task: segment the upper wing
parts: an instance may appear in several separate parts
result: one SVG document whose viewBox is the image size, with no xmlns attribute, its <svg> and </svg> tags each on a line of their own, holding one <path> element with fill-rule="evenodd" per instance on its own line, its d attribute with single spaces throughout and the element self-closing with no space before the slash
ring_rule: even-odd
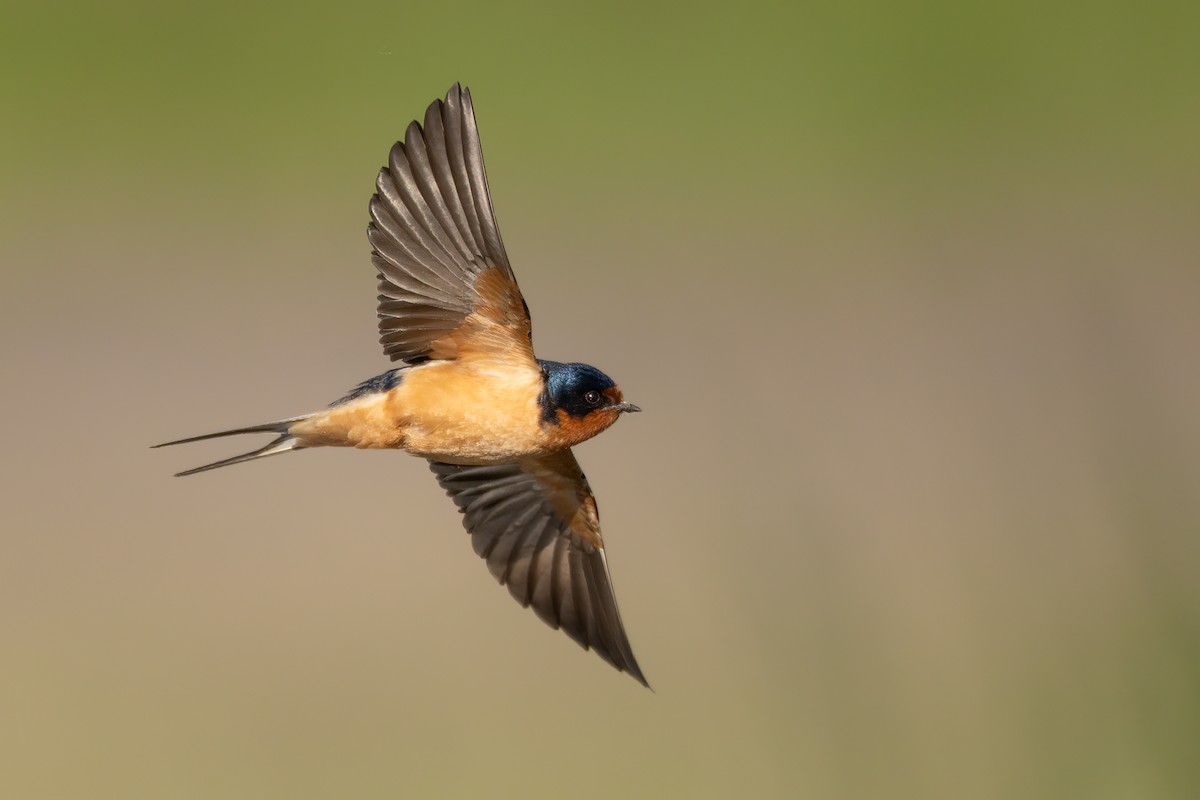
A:
<svg viewBox="0 0 1200 800">
<path fill-rule="evenodd" d="M 429 105 L 422 125 L 411 122 L 403 139 L 391 148 L 388 165 L 380 171 L 370 206 L 369 240 L 373 248 L 372 260 L 379 272 L 379 327 L 385 355 L 409 362 L 480 354 L 533 359 L 529 315 L 509 263 L 493 213 L 470 92 L 455 84 L 445 98 Z"/>
<path fill-rule="evenodd" d="M 477 554 L 486 559 L 490 571 L 524 607 L 532 606 L 538 616 L 554 628 L 560 628 L 586 649 L 590 648 L 611 664 L 648 686 L 633 655 L 618 612 L 600 534 L 597 507 L 585 477 L 570 449 L 519 464 L 483 466 L 464 466 L 430 462 L 439 482 L 464 514 L 464 524 Z"/>
</svg>

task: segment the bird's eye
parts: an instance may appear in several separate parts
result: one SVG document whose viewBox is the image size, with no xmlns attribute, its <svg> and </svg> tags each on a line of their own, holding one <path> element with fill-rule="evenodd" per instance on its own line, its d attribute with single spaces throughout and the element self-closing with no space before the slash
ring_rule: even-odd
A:
<svg viewBox="0 0 1200 800">
<path fill-rule="evenodd" d="M 595 390 L 589 390 L 584 396 L 585 401 L 592 406 L 598 405 L 601 399 L 601 394 Z"/>
</svg>

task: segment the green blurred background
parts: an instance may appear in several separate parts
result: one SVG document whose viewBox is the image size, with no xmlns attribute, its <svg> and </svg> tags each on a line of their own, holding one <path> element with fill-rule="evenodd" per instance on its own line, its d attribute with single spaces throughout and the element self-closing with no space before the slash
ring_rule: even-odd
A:
<svg viewBox="0 0 1200 800">
<path fill-rule="evenodd" d="M 1200 796 L 1200 397 L 1200 5 L 1178 3 L 495 4 L 116 3 L 7 3 L 0 12 L 0 333 L 6 420 L 0 468 L 0 795 L 16 798 L 632 797 L 1007 798 L 1180 798 Z M 374 339 L 374 281 L 364 233 L 374 174 L 406 124 L 457 79 L 473 88 L 499 221 L 534 317 L 539 355 L 596 363 L 647 409 L 578 451 L 601 503 L 618 597 L 653 695 L 546 628 L 491 581 L 425 465 L 396 453 L 310 452 L 176 481 L 170 473 L 236 452 L 242 441 L 150 452 L 152 442 L 314 410 L 387 366 Z"/>
</svg>

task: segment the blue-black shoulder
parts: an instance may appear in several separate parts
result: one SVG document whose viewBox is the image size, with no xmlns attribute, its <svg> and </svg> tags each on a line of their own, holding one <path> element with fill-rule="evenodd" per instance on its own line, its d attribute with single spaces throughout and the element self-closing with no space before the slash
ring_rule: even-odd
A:
<svg viewBox="0 0 1200 800">
<path fill-rule="evenodd" d="M 340 405 L 370 394 L 386 392 L 400 384 L 403 378 L 403 372 L 409 367 L 400 367 L 375 376 L 362 382 L 344 396 L 330 405 L 333 406 Z"/>
</svg>

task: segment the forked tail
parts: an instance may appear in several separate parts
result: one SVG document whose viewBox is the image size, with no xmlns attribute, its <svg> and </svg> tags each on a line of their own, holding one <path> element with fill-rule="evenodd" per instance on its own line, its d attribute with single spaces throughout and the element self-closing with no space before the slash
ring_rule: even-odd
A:
<svg viewBox="0 0 1200 800">
<path fill-rule="evenodd" d="M 297 422 L 306 419 L 308 415 L 263 424 L 212 433 L 169 442 L 153 446 L 162 447 L 188 443 L 209 439 L 248 433 L 275 433 L 280 434 L 276 439 L 259 449 L 178 473 L 176 477 L 184 476 L 303 448 L 298 439 L 289 433 L 290 427 Z"/>
</svg>

